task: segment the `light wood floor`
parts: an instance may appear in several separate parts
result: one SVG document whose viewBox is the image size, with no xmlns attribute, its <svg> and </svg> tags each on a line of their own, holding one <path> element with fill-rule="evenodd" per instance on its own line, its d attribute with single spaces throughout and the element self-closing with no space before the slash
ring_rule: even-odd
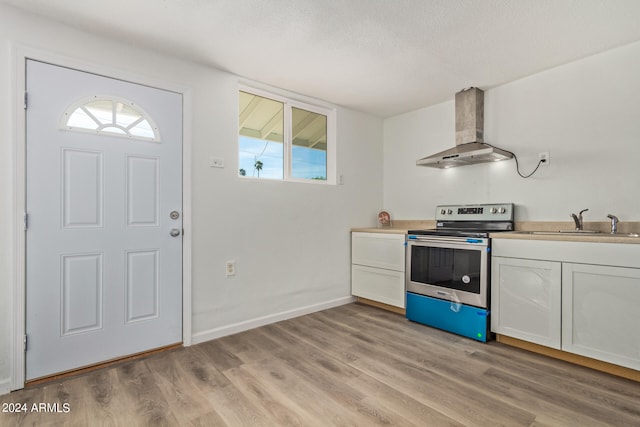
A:
<svg viewBox="0 0 640 427">
<path fill-rule="evenodd" d="M 493 342 L 483 344 L 410 322 L 400 315 L 367 306 L 352 304 L 267 326 L 202 344 L 158 354 L 61 381 L 22 390 L 0 397 L 0 402 L 37 403 L 69 403 L 70 413 L 0 413 L 0 425 L 134 426 L 139 425 L 231 426 L 450 426 L 640 426 L 640 383 L 627 380 Z"/>
</svg>

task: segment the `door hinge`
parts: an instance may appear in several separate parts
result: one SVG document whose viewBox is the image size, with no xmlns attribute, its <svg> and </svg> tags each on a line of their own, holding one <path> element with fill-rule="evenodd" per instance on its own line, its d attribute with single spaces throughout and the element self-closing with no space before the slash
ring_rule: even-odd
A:
<svg viewBox="0 0 640 427">
<path fill-rule="evenodd" d="M 29 221 L 29 217 L 28 213 L 25 212 L 23 216 L 24 224 L 24 230 L 26 231 L 28 228 Z"/>
<path fill-rule="evenodd" d="M 28 349 L 28 336 L 26 333 L 24 336 L 24 351 L 26 352 Z"/>
<path fill-rule="evenodd" d="M 28 92 L 25 91 L 24 94 L 24 109 L 26 110 L 28 107 Z"/>
</svg>

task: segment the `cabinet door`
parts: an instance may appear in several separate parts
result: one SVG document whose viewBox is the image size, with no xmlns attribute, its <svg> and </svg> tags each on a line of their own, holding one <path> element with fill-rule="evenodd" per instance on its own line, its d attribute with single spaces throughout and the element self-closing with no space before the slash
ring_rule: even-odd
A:
<svg viewBox="0 0 640 427">
<path fill-rule="evenodd" d="M 394 306 L 404 308 L 405 304 L 404 281 L 404 273 L 399 271 L 376 268 L 352 264 L 352 295 L 362 297 Z"/>
<path fill-rule="evenodd" d="M 562 336 L 563 350 L 627 367 L 640 371 L 640 269 L 594 265 L 563 263 L 563 295 Z"/>
<path fill-rule="evenodd" d="M 394 234 L 355 232 L 352 235 L 352 263 L 355 264 L 381 268 L 399 271 L 404 271 L 405 267 L 405 248 L 404 244 L 405 238 L 405 234 Z"/>
<path fill-rule="evenodd" d="M 498 257 L 492 257 L 491 317 L 491 331 L 497 333 L 554 348 L 561 349 L 561 263 L 557 262 Z"/>
</svg>

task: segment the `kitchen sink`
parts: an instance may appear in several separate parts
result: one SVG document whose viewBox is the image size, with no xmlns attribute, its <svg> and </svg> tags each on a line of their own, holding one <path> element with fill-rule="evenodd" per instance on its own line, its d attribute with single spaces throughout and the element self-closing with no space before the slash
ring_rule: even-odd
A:
<svg viewBox="0 0 640 427">
<path fill-rule="evenodd" d="M 603 234 L 599 234 L 599 236 L 606 237 L 640 237 L 640 234 L 636 233 L 615 233 L 617 234 L 601 233 Z"/>
<path fill-rule="evenodd" d="M 600 231 L 592 230 L 578 230 L 572 229 L 574 230 L 560 230 L 556 232 L 535 232 L 535 234 L 545 233 L 550 234 L 555 234 L 559 233 L 566 234 L 582 234 L 589 235 L 594 234 L 598 234 L 602 233 Z"/>
<path fill-rule="evenodd" d="M 560 230 L 556 231 L 515 231 L 520 234 L 539 235 L 555 236 L 566 235 L 581 235 L 588 236 L 611 237 L 623 237 L 636 238 L 640 237 L 640 234 L 636 233 L 618 233 L 614 234 L 606 233 L 600 231 L 594 230 Z"/>
</svg>

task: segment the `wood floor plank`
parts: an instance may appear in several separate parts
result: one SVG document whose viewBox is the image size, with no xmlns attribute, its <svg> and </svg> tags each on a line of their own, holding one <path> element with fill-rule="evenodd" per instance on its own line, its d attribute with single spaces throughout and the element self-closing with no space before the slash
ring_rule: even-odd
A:
<svg viewBox="0 0 640 427">
<path fill-rule="evenodd" d="M 542 393 L 536 396 L 530 389 L 518 385 L 492 374 L 489 369 L 486 381 L 485 388 L 487 393 L 492 395 L 497 399 L 501 399 L 537 415 L 532 425 L 544 425 L 567 426 L 577 425 L 592 426 L 597 426 L 610 425 L 589 416 L 587 411 L 577 411 L 573 408 L 566 406 L 562 400 L 556 400 L 554 394 Z M 584 406 L 589 406 L 586 402 Z M 534 385 L 533 388 L 539 387 Z"/>
<path fill-rule="evenodd" d="M 245 363 L 250 363 L 271 357 L 282 349 L 285 344 L 273 340 L 270 335 L 263 333 L 263 328 L 258 328 L 245 332 L 243 339 L 251 344 L 236 354 Z"/>
<path fill-rule="evenodd" d="M 324 327 L 319 326 L 310 317 L 299 318 L 297 322 L 286 322 L 282 324 L 286 326 L 286 331 L 290 333 L 303 343 L 309 344 L 313 346 L 318 350 L 330 353 L 341 360 L 349 361 L 358 357 L 347 350 L 350 344 L 345 344 L 344 339 L 339 341 L 339 335 Z"/>
<path fill-rule="evenodd" d="M 254 375 L 277 385 L 279 390 L 284 393 L 298 406 L 304 408 L 313 418 L 315 424 L 322 426 L 357 426 L 362 421 L 358 415 L 344 405 L 330 398 L 325 391 L 316 384 L 306 381 L 304 377 L 300 375 L 284 360 L 280 358 L 271 358 L 246 366 Z M 321 402 L 321 404 L 311 403 L 309 402 Z"/>
<path fill-rule="evenodd" d="M 496 399 L 492 396 L 481 393 L 473 387 L 465 385 L 463 381 L 452 381 L 449 377 L 428 369 L 416 367 L 404 361 L 381 352 L 373 354 L 364 355 L 351 364 L 377 379 L 402 392 L 413 397 L 425 405 L 433 408 L 451 418 L 466 425 L 477 423 L 481 425 L 499 425 L 528 426 L 533 420 L 535 416 Z"/>
<path fill-rule="evenodd" d="M 121 372 L 117 365 L 103 371 L 81 377 L 86 380 L 84 388 L 89 388 L 90 394 L 84 395 L 87 402 L 87 418 L 92 419 L 97 418 L 98 410 L 94 408 L 98 405 L 103 410 L 102 414 L 106 426 L 111 424 L 105 420 L 114 421 L 113 425 L 116 426 L 129 422 L 131 415 L 137 409 L 135 401 L 129 398 L 127 391 L 128 386 L 122 377 Z M 83 383 L 79 382 L 78 387 L 82 390 Z"/>
<path fill-rule="evenodd" d="M 44 401 L 44 387 L 39 387 L 35 388 L 25 389 L 0 397 L 0 402 L 3 406 L 0 412 L 0 426 L 11 426 L 36 425 L 38 421 L 43 421 L 39 413 L 31 411 L 33 404 L 37 404 Z"/>
<path fill-rule="evenodd" d="M 640 426 L 640 383 L 635 382 L 494 342 L 482 343 L 409 321 L 401 315 L 365 305 L 349 304 L 195 345 L 20 390 L 0 397 L 0 403 L 39 404 L 70 404 L 70 413 L 34 412 L 0 413 L 0 426 L 147 426 L 327 426 L 510 426 L 553 427 Z"/>
<path fill-rule="evenodd" d="M 130 420 L 131 425 L 137 425 L 144 426 L 148 425 L 161 426 L 168 426 L 179 425 L 178 421 L 174 415 L 170 410 L 167 402 L 155 381 L 153 374 L 148 368 L 144 359 L 139 363 L 135 362 L 128 362 L 116 368 L 121 380 L 123 387 L 123 392 L 133 404 L 136 417 Z"/>
<path fill-rule="evenodd" d="M 347 364 L 339 354 L 337 358 L 320 350 L 315 346 L 301 341 L 294 352 L 285 350 L 279 356 L 303 381 L 313 384 L 318 391 L 316 395 L 320 401 L 325 402 L 332 400 L 344 409 L 353 414 L 357 414 L 360 419 L 359 425 L 414 425 L 410 420 L 402 415 L 380 405 L 376 405 L 366 400 L 367 395 L 358 388 L 347 384 L 356 377 L 363 374 Z M 291 333 L 300 333 L 297 329 L 289 325 L 281 327 Z M 402 400 L 412 400 L 407 396 L 393 396 Z M 388 390 L 393 394 L 398 394 L 394 391 Z M 362 385 L 354 381 L 354 385 Z M 450 422 L 442 425 L 451 425 Z"/>
<path fill-rule="evenodd" d="M 284 426 L 306 426 L 317 425 L 312 415 L 308 413 L 305 407 L 299 405 L 290 399 L 287 390 L 282 390 L 278 385 L 274 378 L 265 378 L 252 369 L 247 365 L 241 366 L 243 367 L 230 369 L 224 373 L 244 396 L 256 405 L 264 409 L 273 425 Z"/>
<path fill-rule="evenodd" d="M 300 377 L 316 386 L 319 391 L 317 397 L 323 402 L 330 400 L 341 406 L 345 410 L 357 415 L 361 425 L 401 425 L 410 423 L 403 423 L 401 417 L 394 418 L 393 414 L 384 412 L 380 407 L 371 405 L 365 401 L 366 395 L 356 388 L 349 385 L 344 379 L 362 374 L 340 361 L 325 355 L 313 347 L 305 351 L 294 354 L 286 352 L 280 356 Z"/>
<path fill-rule="evenodd" d="M 574 397 L 582 399 L 591 406 L 615 407 L 618 411 L 640 419 L 640 387 L 634 381 L 616 377 L 587 368 L 571 365 L 567 362 L 549 358 L 538 358 L 525 364 L 521 358 L 503 357 L 494 351 L 490 354 L 479 351 L 470 355 L 471 359 L 483 359 L 488 365 L 499 366 L 502 370 L 510 372 L 519 377 L 524 381 L 532 381 L 542 389 L 558 390 Z"/>
<path fill-rule="evenodd" d="M 179 354 L 179 363 L 181 364 L 184 374 L 188 376 L 201 392 L 215 391 L 230 384 L 229 380 L 225 377 L 211 360 L 210 353 L 210 348 L 204 346 L 199 345 L 186 348 L 181 350 Z"/>
<path fill-rule="evenodd" d="M 191 420 L 188 425 L 192 427 L 234 427 L 227 424 L 216 411 L 211 411 L 201 415 Z M 181 425 L 187 425 L 186 423 Z"/>
<path fill-rule="evenodd" d="M 487 387 L 490 383 L 485 379 L 478 379 L 478 376 L 469 371 L 469 368 L 474 369 L 481 373 L 485 371 L 481 366 L 477 366 L 477 363 L 466 363 L 469 361 L 451 359 L 448 364 L 443 364 L 435 365 L 432 363 L 427 363 L 425 366 L 432 368 L 440 372 L 445 372 L 451 378 L 456 378 L 456 373 L 449 368 L 461 367 L 460 372 L 467 382 L 477 381 L 483 387 Z M 523 406 L 518 405 L 518 403 L 508 399 L 500 399 L 507 404 L 523 408 Z M 374 331 L 373 335 L 379 339 L 385 334 Z M 385 348 L 384 343 L 377 342 L 376 344 L 378 348 Z M 531 370 L 526 369 L 524 366 L 520 366 L 524 372 L 531 373 Z M 427 352 L 424 356 L 428 357 L 429 353 L 428 349 L 422 349 L 422 353 Z M 531 399 L 526 399 L 527 407 L 531 406 Z M 486 349 L 491 345 L 479 344 Z M 634 410 L 627 406 L 622 408 L 632 411 Z M 564 418 L 565 422 L 570 422 L 571 418 Z M 551 397 L 550 401 L 557 402 L 557 399 Z M 401 344 L 396 344 L 396 349 L 401 348 Z M 476 352 L 475 350 L 468 355 L 473 356 Z M 577 422 L 576 417 L 574 416 L 572 422 Z M 589 422 L 597 421 L 590 417 Z M 441 348 L 437 348 L 437 352 L 441 352 Z M 487 367 L 491 366 L 491 363 L 486 363 Z M 560 410 L 561 413 L 563 408 L 553 408 Z M 595 402 L 591 401 L 588 405 L 591 405 Z M 606 418 L 609 415 L 602 415 Z M 618 417 L 613 417 L 612 419 L 620 418 Z M 548 393 L 553 396 L 554 393 Z M 541 376 L 544 377 L 541 371 Z M 556 364 L 558 361 L 554 361 Z"/>
<path fill-rule="evenodd" d="M 211 414 L 212 411 L 208 401 L 199 393 L 199 389 L 196 380 L 185 371 L 182 362 L 182 358 L 174 352 L 169 352 L 146 360 L 146 364 L 154 375 L 155 382 L 169 406 L 170 411 L 174 414 L 180 425 L 188 425 L 194 419 L 206 414 Z"/>
<path fill-rule="evenodd" d="M 69 415 L 59 416 L 59 420 L 64 420 L 66 425 L 75 426 L 89 425 L 91 421 L 104 426 L 114 427 L 126 421 L 120 417 L 119 411 L 125 409 L 125 413 L 129 408 L 119 399 L 120 395 L 114 391 L 112 386 L 118 383 L 116 378 L 113 382 L 112 370 L 104 370 L 89 376 L 82 376 L 71 378 L 66 381 L 44 387 L 45 393 L 44 398 L 46 402 L 69 403 Z M 116 401 L 115 405 L 111 406 L 112 399 Z"/>
<path fill-rule="evenodd" d="M 231 427 L 240 426 L 271 426 L 270 421 L 266 413 L 244 396 L 220 370 L 224 368 L 231 369 L 229 363 L 216 364 L 210 354 L 216 348 L 211 346 L 197 345 L 183 350 L 189 351 L 188 365 L 186 370 L 197 382 L 197 386 L 202 396 L 209 402 L 212 412 L 212 422 Z M 195 425 L 207 425 L 206 413 L 198 419 L 191 421 Z M 243 333 L 241 340 L 246 340 L 247 334 Z M 233 363 L 234 366 L 241 366 L 243 363 Z M 246 345 L 240 345 L 241 349 L 247 349 Z M 180 361 L 185 362 L 182 356 Z"/>
<path fill-rule="evenodd" d="M 590 422 L 609 423 L 618 426 L 637 426 L 640 419 L 638 412 L 638 401 L 634 407 L 627 405 L 620 405 L 615 402 L 611 405 L 596 405 L 592 399 L 585 400 L 575 393 L 577 390 L 573 386 L 570 390 L 557 383 L 555 387 L 541 387 L 530 380 L 524 380 L 520 377 L 515 375 L 511 375 L 499 369 L 493 368 L 484 373 L 488 378 L 497 379 L 504 383 L 509 383 L 514 388 L 527 391 L 527 397 L 530 399 L 536 399 L 559 405 L 564 409 L 569 409 L 574 413 L 578 413 L 589 418 Z"/>
<path fill-rule="evenodd" d="M 418 402 L 410 396 L 388 386 L 337 359 L 330 358 L 327 354 L 319 352 L 312 346 L 305 347 L 299 346 L 296 353 L 287 352 L 279 356 L 300 373 L 303 379 L 318 386 L 319 393 L 325 393 L 334 398 L 342 405 L 352 405 L 354 409 L 361 412 L 365 408 L 378 408 L 378 410 L 367 409 L 374 413 L 379 412 L 380 414 L 389 413 L 390 417 L 375 416 L 371 422 L 386 421 L 396 418 L 400 419 L 399 425 L 438 426 L 462 425 L 434 410 Z M 359 394 L 357 390 L 366 390 L 367 394 Z M 321 382 L 314 379 L 321 378 Z"/>
<path fill-rule="evenodd" d="M 229 381 L 229 385 L 219 387 L 215 387 L 202 394 L 208 400 L 218 416 L 228 427 L 243 426 L 263 426 L 268 427 L 273 425 L 271 419 L 263 408 L 257 406 Z"/>
<path fill-rule="evenodd" d="M 237 355 L 232 352 L 228 351 L 224 348 L 222 340 L 213 340 L 201 344 L 200 348 L 207 356 L 216 368 L 221 371 L 228 369 L 237 367 L 243 364 L 243 362 Z"/>
</svg>

